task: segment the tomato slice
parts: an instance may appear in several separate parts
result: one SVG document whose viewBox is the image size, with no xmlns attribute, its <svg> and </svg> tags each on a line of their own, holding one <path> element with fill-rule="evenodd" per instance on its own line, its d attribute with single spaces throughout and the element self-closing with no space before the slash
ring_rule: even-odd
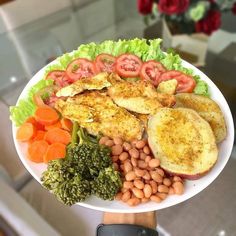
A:
<svg viewBox="0 0 236 236">
<path fill-rule="evenodd" d="M 132 54 L 123 54 L 118 57 L 117 56 L 115 68 L 117 74 L 118 74 L 122 77 L 127 78 L 140 76 L 139 75 L 142 64 L 142 62 L 139 57 L 136 56 Z"/>
<path fill-rule="evenodd" d="M 96 73 L 105 72 L 110 72 L 108 73 L 114 72 L 115 68 L 115 62 L 116 58 L 113 56 L 109 54 L 103 53 L 104 54 L 99 54 L 96 58 L 94 63 L 95 65 L 95 67 Z"/>
<path fill-rule="evenodd" d="M 140 77 L 144 80 L 149 81 L 155 86 L 157 86 L 159 77 L 160 77 L 161 73 L 162 73 L 166 71 L 166 68 L 159 62 L 152 60 L 151 60 L 144 63 L 143 64 L 141 68 L 140 75 Z"/>
<path fill-rule="evenodd" d="M 49 72 L 47 76 L 46 75 L 46 79 L 50 79 L 54 80 L 54 84 L 60 87 L 64 87 L 72 83 L 73 81 L 69 79 L 66 75 L 66 72 L 62 70 L 56 70 Z"/>
<path fill-rule="evenodd" d="M 186 92 L 191 93 L 194 89 L 196 85 L 196 81 L 190 76 L 183 73 L 179 71 L 171 70 L 172 71 L 163 72 L 159 78 L 158 83 L 162 82 L 163 81 L 171 80 L 172 79 L 176 79 L 178 83 L 176 91 L 178 93 L 182 93 Z"/>
<path fill-rule="evenodd" d="M 95 73 L 95 67 L 92 61 L 83 58 L 79 58 L 74 60 L 67 66 L 66 73 L 69 78 L 74 82 L 82 78 L 90 77 L 94 75 Z"/>
</svg>

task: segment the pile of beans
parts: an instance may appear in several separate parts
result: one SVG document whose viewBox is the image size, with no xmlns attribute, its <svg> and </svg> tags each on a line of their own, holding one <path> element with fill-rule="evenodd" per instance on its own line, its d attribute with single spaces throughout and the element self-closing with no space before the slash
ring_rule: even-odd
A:
<svg viewBox="0 0 236 236">
<path fill-rule="evenodd" d="M 153 157 L 153 156 L 147 142 L 145 139 L 132 141 L 131 143 L 125 142 L 120 138 L 115 138 L 111 139 L 108 137 L 102 137 L 99 142 L 99 143 L 110 147 L 112 151 L 112 158 L 113 164 L 115 169 L 121 172 L 122 176 L 123 185 L 120 191 L 116 196 L 115 200 L 120 200 L 126 203 L 130 206 L 135 206 L 141 203 L 152 201 L 159 203 L 165 199 L 169 195 L 175 194 L 180 195 L 184 192 L 184 188 L 183 181 L 180 177 L 176 176 L 171 177 L 166 174 L 164 170 L 160 168 L 160 160 Z"/>
</svg>

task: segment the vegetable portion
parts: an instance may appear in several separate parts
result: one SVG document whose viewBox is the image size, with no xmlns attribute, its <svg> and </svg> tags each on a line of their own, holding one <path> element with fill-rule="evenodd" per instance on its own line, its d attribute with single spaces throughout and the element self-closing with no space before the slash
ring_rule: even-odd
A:
<svg viewBox="0 0 236 236">
<path fill-rule="evenodd" d="M 47 126 L 48 125 L 52 125 L 56 123 L 59 119 L 59 116 L 55 109 L 52 108 L 48 106 L 42 106 L 37 108 L 34 114 L 36 121 L 43 125 Z"/>
<path fill-rule="evenodd" d="M 36 130 L 34 126 L 32 125 L 34 124 L 28 123 L 24 123 L 17 131 L 16 135 L 16 139 L 23 142 L 28 141 L 36 135 Z"/>
<path fill-rule="evenodd" d="M 78 136 L 74 135 L 73 136 L 72 144 L 68 146 L 66 156 L 66 158 L 49 161 L 47 170 L 43 173 L 42 178 L 43 186 L 54 193 L 56 197 L 66 205 L 71 205 L 83 201 L 93 193 L 99 197 L 106 200 L 112 200 L 121 187 L 121 180 L 118 172 L 113 169 L 110 155 L 111 153 L 110 148 L 98 144 L 98 140 L 95 138 L 87 134 L 83 129 L 79 129 L 78 133 L 79 139 L 79 143 L 75 142 Z M 78 126 L 75 121 L 73 130 L 73 134 L 77 133 Z"/>
<path fill-rule="evenodd" d="M 94 62 L 95 66 L 96 73 L 105 72 L 110 72 L 108 73 L 114 72 L 115 68 L 115 64 L 116 58 L 113 56 L 109 54 L 103 53 L 101 54 L 99 54 L 96 58 Z"/>
<path fill-rule="evenodd" d="M 44 163 L 48 163 L 49 161 L 61 158 L 64 158 L 66 154 L 66 145 L 62 143 L 57 142 L 52 144 L 47 148 L 46 154 L 45 152 L 45 155 L 43 155 L 43 159 Z"/>
<path fill-rule="evenodd" d="M 124 78 L 126 77 L 131 78 L 139 76 L 140 71 L 142 63 L 142 62 L 138 56 L 131 54 L 123 54 L 118 57 L 117 56 L 115 69 L 117 73 L 118 74 Z"/>
<path fill-rule="evenodd" d="M 43 140 L 38 140 L 40 141 L 34 141 L 33 143 L 29 144 L 28 151 L 28 158 L 32 161 L 38 163 L 44 162 L 43 161 L 44 156 L 47 151 L 48 147 L 49 146 L 47 142 Z"/>
<path fill-rule="evenodd" d="M 71 62 L 68 66 L 66 70 L 66 73 L 69 78 L 74 82 L 82 78 L 90 77 L 91 76 L 95 74 L 95 67 L 92 61 L 83 58 L 79 58 Z"/>
<path fill-rule="evenodd" d="M 149 61 L 144 63 L 143 64 L 141 68 L 140 75 L 140 76 L 142 79 L 150 82 L 155 86 L 157 86 L 159 82 L 159 78 L 161 74 L 162 73 L 166 71 L 166 68 L 159 62 L 152 60 Z"/>
</svg>

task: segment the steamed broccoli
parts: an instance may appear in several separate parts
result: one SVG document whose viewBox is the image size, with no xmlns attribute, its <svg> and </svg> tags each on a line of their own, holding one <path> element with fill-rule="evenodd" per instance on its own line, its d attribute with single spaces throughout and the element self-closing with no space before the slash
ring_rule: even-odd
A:
<svg viewBox="0 0 236 236">
<path fill-rule="evenodd" d="M 89 180 L 84 180 L 81 176 L 76 170 L 76 167 L 73 162 L 71 162 L 67 159 L 60 159 L 54 160 L 49 162 L 47 170 L 43 174 L 41 179 L 44 187 L 53 192 L 58 199 L 67 205 L 72 205 L 77 202 L 84 201 L 91 193 L 91 188 Z"/>
<path fill-rule="evenodd" d="M 81 127 L 78 131 L 78 125 L 75 123 L 73 127 L 72 142 L 67 148 L 66 158 L 55 160 L 49 162 L 47 170 L 43 174 L 41 179 L 44 187 L 53 192 L 58 199 L 67 205 L 71 205 L 77 202 L 83 201 L 93 193 L 103 199 L 113 199 L 115 195 L 121 186 L 121 180 L 118 172 L 113 169 L 110 155 L 111 151 L 109 148 L 99 144 L 97 138 L 89 135 Z M 79 137 L 79 143 L 77 140 L 77 134 Z"/>
<path fill-rule="evenodd" d="M 99 176 L 91 182 L 92 189 L 92 193 L 96 195 L 98 197 L 105 200 L 113 200 L 116 194 L 119 190 L 121 188 L 122 184 L 119 172 L 115 171 L 111 166 L 107 168 L 100 171 Z"/>
</svg>

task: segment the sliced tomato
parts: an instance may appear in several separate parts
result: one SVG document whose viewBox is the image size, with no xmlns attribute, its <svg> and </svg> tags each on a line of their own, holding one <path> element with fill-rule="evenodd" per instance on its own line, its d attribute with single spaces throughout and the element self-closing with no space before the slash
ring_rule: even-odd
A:
<svg viewBox="0 0 236 236">
<path fill-rule="evenodd" d="M 179 71 L 171 70 L 172 71 L 163 72 L 159 78 L 158 83 L 162 82 L 163 81 L 171 80 L 172 79 L 176 79 L 178 83 L 176 91 L 178 93 L 182 93 L 186 92 L 191 93 L 194 89 L 196 85 L 196 83 L 194 79 L 190 76 L 183 73 Z"/>
<path fill-rule="evenodd" d="M 46 75 L 46 79 L 50 79 L 54 80 L 54 84 L 60 87 L 64 87 L 72 83 L 73 81 L 69 79 L 70 78 L 66 76 L 66 72 L 62 70 L 55 70 L 50 72 L 49 72 L 47 76 Z"/>
<path fill-rule="evenodd" d="M 159 77 L 160 77 L 161 73 L 162 73 L 166 71 L 166 68 L 159 62 L 152 60 L 151 60 L 144 63 L 143 64 L 141 68 L 140 75 L 140 77 L 144 80 L 149 81 L 155 86 L 157 86 Z"/>
<path fill-rule="evenodd" d="M 142 62 L 139 57 L 136 56 L 132 54 L 123 54 L 118 57 L 117 56 L 115 68 L 117 74 L 124 78 L 130 78 L 139 76 L 140 71 L 142 64 Z"/>
<path fill-rule="evenodd" d="M 109 54 L 103 53 L 104 54 L 99 54 L 96 58 L 94 62 L 95 66 L 96 73 L 105 72 L 110 72 L 108 73 L 114 72 L 115 68 L 115 63 L 116 57 L 113 56 Z"/>
<path fill-rule="evenodd" d="M 67 66 L 66 73 L 69 78 L 74 82 L 82 78 L 90 77 L 94 75 L 95 73 L 95 67 L 92 61 L 83 58 L 79 58 L 74 60 Z"/>
</svg>

